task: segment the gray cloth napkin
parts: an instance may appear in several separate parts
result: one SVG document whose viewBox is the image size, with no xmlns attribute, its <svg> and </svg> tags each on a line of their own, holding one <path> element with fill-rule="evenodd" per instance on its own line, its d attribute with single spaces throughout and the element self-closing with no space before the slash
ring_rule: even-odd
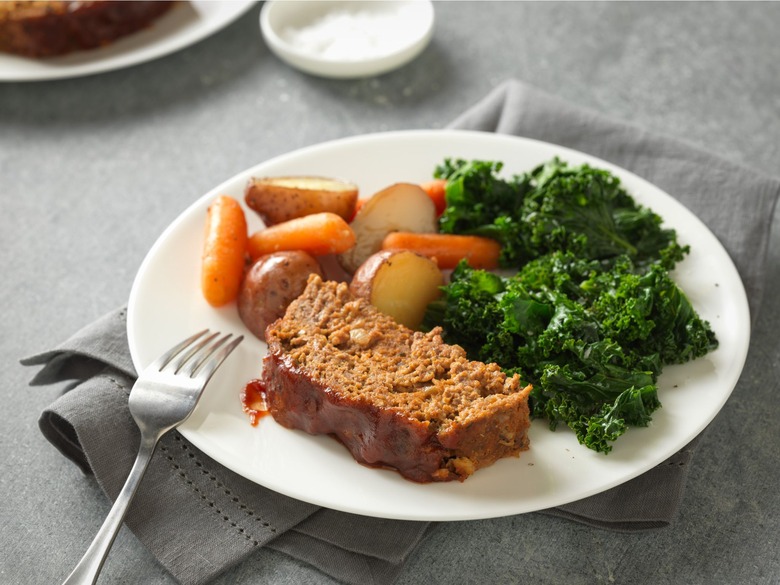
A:
<svg viewBox="0 0 780 585">
<path fill-rule="evenodd" d="M 184 584 L 204 583 L 264 545 L 309 563 L 344 583 L 385 585 L 393 582 L 408 556 L 424 536 L 430 524 L 366 518 L 323 509 L 282 496 L 245 480 L 204 455 L 175 431 L 163 438 L 125 523 L 174 577 Z M 634 171 L 679 199 L 707 224 L 731 253 L 748 290 L 753 318 L 757 313 L 763 287 L 763 269 L 773 208 L 780 192 L 780 182 L 732 164 L 700 150 L 576 107 L 517 81 L 503 84 L 453 123 L 451 127 L 506 133 L 541 139 L 587 152 Z M 30 384 L 37 385 L 72 381 L 69 390 L 41 414 L 40 427 L 47 439 L 86 472 L 92 472 L 112 500 L 122 486 L 136 453 L 139 436 L 127 409 L 127 396 L 135 375 L 127 347 L 124 309 L 120 309 L 91 324 L 55 349 L 21 361 L 26 365 L 43 365 Z M 693 443 L 658 467 L 616 489 L 545 512 L 606 529 L 635 531 L 664 526 L 673 521 L 681 499 Z"/>
</svg>

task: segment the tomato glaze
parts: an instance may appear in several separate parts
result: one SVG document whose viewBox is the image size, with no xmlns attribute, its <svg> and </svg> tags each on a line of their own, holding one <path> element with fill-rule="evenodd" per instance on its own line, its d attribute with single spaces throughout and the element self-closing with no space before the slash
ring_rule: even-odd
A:
<svg viewBox="0 0 780 585">
<path fill-rule="evenodd" d="M 243 411 L 249 416 L 250 422 L 253 426 L 257 425 L 260 419 L 269 414 L 266 401 L 266 391 L 262 381 L 258 379 L 254 379 L 249 381 L 241 391 L 240 395 Z"/>
</svg>

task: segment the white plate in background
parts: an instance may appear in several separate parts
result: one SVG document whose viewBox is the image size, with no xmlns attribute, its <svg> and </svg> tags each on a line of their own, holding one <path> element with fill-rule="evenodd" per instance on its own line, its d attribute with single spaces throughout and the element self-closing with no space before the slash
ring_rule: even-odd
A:
<svg viewBox="0 0 780 585">
<path fill-rule="evenodd" d="M 266 161 L 226 181 L 193 203 L 164 231 L 141 265 L 128 300 L 128 334 L 133 363 L 140 370 L 176 342 L 205 327 L 226 332 L 244 333 L 247 337 L 216 374 L 193 416 L 180 429 L 181 433 L 212 458 L 249 479 L 288 496 L 341 511 L 386 518 L 441 521 L 487 518 L 535 511 L 568 503 L 603 491 L 632 479 L 668 458 L 699 434 L 721 409 L 738 381 L 747 353 L 750 332 L 747 299 L 739 275 L 724 248 L 702 222 L 676 200 L 638 176 L 589 155 L 547 143 L 503 135 L 447 130 L 382 133 L 343 139 L 310 147 Z M 530 430 L 531 448 L 516 458 L 506 458 L 476 473 L 462 483 L 415 484 L 393 471 L 368 468 L 356 463 L 346 449 L 332 438 L 283 429 L 268 415 L 253 428 L 241 408 L 239 393 L 248 380 L 259 377 L 266 345 L 247 332 L 234 305 L 215 310 L 203 300 L 199 286 L 199 266 L 206 207 L 221 192 L 243 201 L 243 189 L 251 176 L 294 175 L 321 175 L 345 178 L 359 185 L 363 198 L 394 182 L 429 180 L 436 165 L 446 157 L 503 161 L 506 176 L 526 171 L 556 155 L 573 164 L 586 162 L 617 174 L 635 199 L 661 215 L 667 225 L 676 229 L 681 243 L 691 245 L 692 253 L 676 268 L 674 276 L 702 317 L 710 322 L 721 344 L 717 350 L 689 364 L 667 367 L 658 381 L 661 404 L 648 428 L 632 428 L 617 440 L 609 456 L 582 447 L 566 427 L 551 433 L 543 420 L 534 421 Z M 262 225 L 247 208 L 251 229 Z"/>
<path fill-rule="evenodd" d="M 218 2 L 200 1 L 182 2 L 156 20 L 147 28 L 122 38 L 107 46 L 96 49 L 80 51 L 61 56 L 44 59 L 29 58 L 0 52 L 0 81 L 37 81 L 77 77 L 115 70 L 149 61 L 182 49 L 207 37 L 232 23 L 251 8 L 256 2 L 245 0 L 227 0 Z"/>
</svg>

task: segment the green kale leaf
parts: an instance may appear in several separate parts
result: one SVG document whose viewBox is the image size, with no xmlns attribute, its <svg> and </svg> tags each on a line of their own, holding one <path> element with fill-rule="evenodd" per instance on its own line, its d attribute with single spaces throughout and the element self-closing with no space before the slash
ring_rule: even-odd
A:
<svg viewBox="0 0 780 585">
<path fill-rule="evenodd" d="M 518 373 L 534 385 L 529 401 L 533 417 L 546 419 L 552 430 L 562 423 L 572 429 L 581 443 L 599 452 L 610 452 L 613 442 L 631 426 L 647 426 L 659 404 L 656 381 L 664 366 L 696 359 L 719 345 L 708 323 L 702 320 L 668 273 L 689 251 L 678 243 L 674 230 L 664 228 L 660 216 L 635 202 L 612 173 L 586 165 L 570 166 L 556 158 L 526 173 L 502 179 L 502 162 L 448 159 L 436 168 L 434 176 L 446 179 L 446 207 L 440 219 L 441 232 L 483 235 L 502 243 L 501 265 L 518 271 L 512 278 L 473 269 L 463 261 L 454 271 L 442 297 L 429 306 L 424 327 L 443 326 L 446 340 L 462 345 L 472 359 L 499 364 L 508 374 Z"/>
<path fill-rule="evenodd" d="M 660 259 L 669 270 L 684 257 L 687 249 L 677 244 L 675 231 L 663 228 L 661 218 L 649 209 L 639 205 L 623 188 L 618 177 L 605 170 L 596 169 L 586 164 L 571 167 L 566 163 L 556 158 L 526 173 L 505 180 L 498 175 L 504 165 L 498 162 L 457 160 L 448 159 L 436 168 L 434 175 L 447 180 L 446 195 L 447 206 L 440 219 L 441 232 L 482 235 L 498 240 L 502 245 L 501 263 L 505 267 L 519 267 L 531 259 L 556 251 L 567 251 L 592 259 L 606 259 L 625 254 L 638 264 Z"/>
<path fill-rule="evenodd" d="M 546 419 L 553 430 L 560 422 L 572 428 L 581 444 L 601 452 L 610 452 L 612 442 L 631 426 L 646 426 L 659 405 L 656 380 L 665 365 L 693 360 L 718 346 L 710 325 L 697 316 L 686 296 L 672 280 L 660 262 L 637 267 L 627 254 L 605 260 L 583 258 L 570 251 L 557 251 L 527 262 L 514 276 L 506 277 L 471 268 L 463 261 L 453 273 L 442 297 L 428 308 L 426 326 L 443 325 L 448 342 L 461 344 L 472 359 L 498 363 L 508 374 L 517 373 L 534 385 L 530 398 L 532 416 Z"/>
</svg>

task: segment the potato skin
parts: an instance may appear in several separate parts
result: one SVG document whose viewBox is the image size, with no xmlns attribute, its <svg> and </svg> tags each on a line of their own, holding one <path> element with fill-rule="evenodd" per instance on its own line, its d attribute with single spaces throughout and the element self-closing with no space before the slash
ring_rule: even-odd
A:
<svg viewBox="0 0 780 585">
<path fill-rule="evenodd" d="M 383 313 L 393 318 L 399 323 L 411 329 L 418 329 L 424 317 L 428 305 L 441 295 L 441 287 L 444 283 L 444 278 L 435 261 L 431 258 L 410 250 L 384 250 L 371 255 L 356 271 L 348 288 L 354 296 L 365 299 Z"/>
<path fill-rule="evenodd" d="M 249 268 L 243 280 L 237 301 L 239 315 L 248 329 L 259 339 L 264 340 L 266 327 L 275 320 L 283 316 L 289 304 L 303 292 L 310 274 L 315 273 L 322 276 L 322 270 L 314 257 L 303 251 L 282 251 L 262 256 Z"/>
<path fill-rule="evenodd" d="M 395 183 L 372 196 L 363 203 L 351 223 L 356 239 L 355 245 L 345 252 L 339 255 L 339 261 L 348 273 L 353 273 L 373 254 L 381 249 L 382 241 L 389 233 L 397 231 L 421 233 L 433 233 L 438 231 L 438 222 L 434 203 L 419 185 L 410 183 Z"/>
<path fill-rule="evenodd" d="M 372 254 L 355 272 L 349 285 L 349 289 L 352 294 L 357 297 L 366 299 L 370 302 L 373 284 L 373 280 L 382 265 L 387 263 L 397 251 L 384 250 Z"/>
<path fill-rule="evenodd" d="M 266 225 L 270 226 L 307 215 L 324 212 L 334 213 L 349 222 L 353 217 L 358 196 L 358 187 L 351 183 L 326 177 L 308 176 L 286 176 L 279 177 L 251 178 L 245 189 L 245 203 L 257 213 Z"/>
</svg>

